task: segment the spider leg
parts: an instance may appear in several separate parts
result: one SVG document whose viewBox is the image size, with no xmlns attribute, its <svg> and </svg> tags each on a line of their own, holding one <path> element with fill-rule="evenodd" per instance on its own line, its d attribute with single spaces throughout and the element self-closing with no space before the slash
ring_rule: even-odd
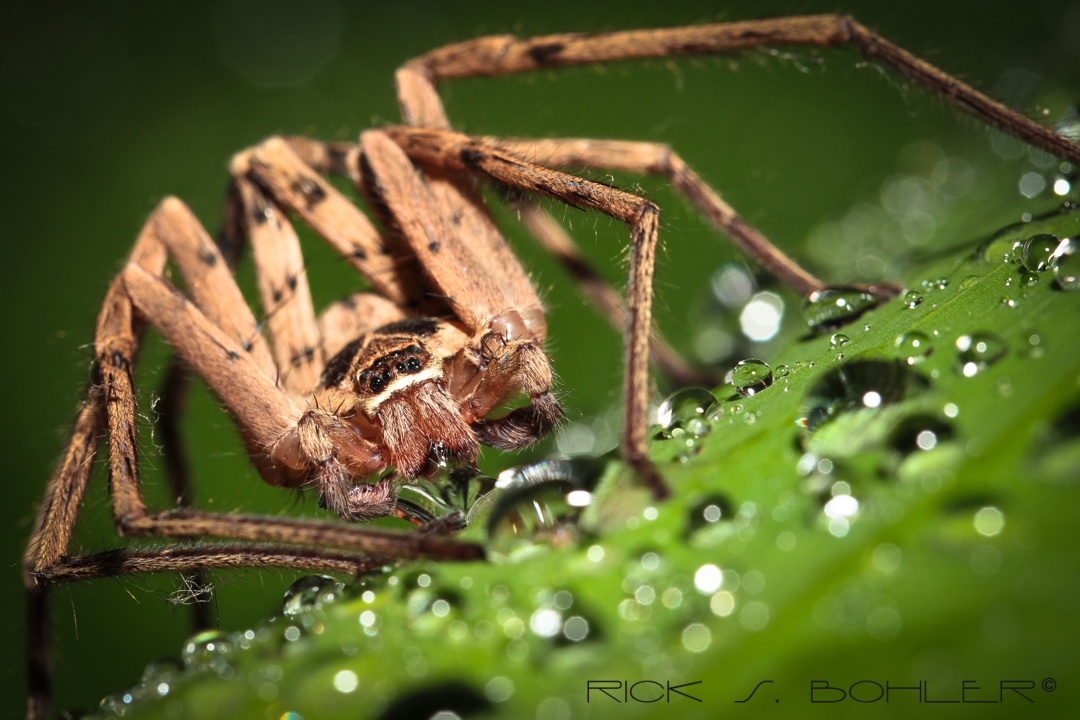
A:
<svg viewBox="0 0 1080 720">
<path fill-rule="evenodd" d="M 654 204 L 632 194 L 531 163 L 503 151 L 491 143 L 449 131 L 406 128 L 383 129 L 411 159 L 434 165 L 440 165 L 453 172 L 468 173 L 565 202 L 570 205 L 599 211 L 625 223 L 631 228 L 632 240 L 627 297 L 629 320 L 626 332 L 624 390 L 626 416 L 622 444 L 623 457 L 650 486 L 658 498 L 666 497 L 669 491 L 647 456 L 648 363 L 651 326 L 652 281 L 654 273 L 659 211 Z"/>
<path fill-rule="evenodd" d="M 47 585 L 35 577 L 36 571 L 54 566 L 66 553 L 105 423 L 104 403 L 100 385 L 94 380 L 87 392 L 64 453 L 50 481 L 23 559 L 23 575 L 25 594 L 27 670 L 27 717 L 31 720 L 43 720 L 49 717 L 51 704 L 51 627 L 49 611 L 49 595 Z"/>
<path fill-rule="evenodd" d="M 621 294 L 606 281 L 586 259 L 576 244 L 557 221 L 546 210 L 521 201 L 516 207 L 521 220 L 546 251 L 555 257 L 572 276 L 582 292 L 619 333 L 627 326 L 627 311 L 625 301 Z M 681 385 L 713 387 L 721 383 L 722 377 L 705 369 L 693 366 L 668 344 L 658 329 L 654 327 L 650 341 L 650 352 L 653 362 L 670 378 Z"/>
<path fill-rule="evenodd" d="M 641 142 L 577 139 L 530 140 L 526 139 L 490 139 L 499 147 L 516 156 L 527 158 L 547 167 L 564 168 L 568 167 L 627 171 L 632 173 L 662 175 L 707 218 L 709 222 L 732 239 L 736 245 L 774 276 L 805 297 L 827 286 L 774 246 L 731 207 L 666 144 Z"/>
<path fill-rule="evenodd" d="M 211 569 L 278 568 L 357 575 L 386 565 L 388 558 L 322 548 L 310 548 L 286 545 L 233 543 L 195 543 L 159 548 L 126 548 L 76 557 L 66 557 L 34 576 L 38 582 L 59 583 L 122 575 L 168 572 L 192 573 Z"/>
<path fill-rule="evenodd" d="M 271 347 L 280 376 L 280 383 L 292 398 L 298 398 L 316 388 L 325 362 L 298 237 L 284 213 L 251 181 L 241 176 L 235 182 L 243 208 L 243 218 L 252 249 L 261 300 L 271 341 Z"/>
<path fill-rule="evenodd" d="M 852 45 L 868 59 L 882 63 L 998 129 L 1075 164 L 1080 163 L 1080 145 L 1010 109 L 949 74 L 883 38 L 851 18 L 842 14 L 786 17 L 662 29 L 622 31 L 592 35 L 563 34 L 521 39 L 508 35 L 489 36 L 439 48 L 413 60 L 398 70 L 396 79 L 404 120 L 411 125 L 448 130 L 449 124 L 433 85 L 443 79 L 501 75 L 631 59 L 712 54 L 765 46 L 810 45 L 829 47 Z"/>
<path fill-rule="evenodd" d="M 402 307 L 416 307 L 422 298 L 422 284 L 413 258 L 403 253 L 380 236 L 368 218 L 291 149 L 290 144 L 281 138 L 271 137 L 256 146 L 233 157 L 230 168 L 234 177 L 249 179 L 277 203 L 295 212 L 341 255 L 366 277 L 378 293 Z"/>
</svg>

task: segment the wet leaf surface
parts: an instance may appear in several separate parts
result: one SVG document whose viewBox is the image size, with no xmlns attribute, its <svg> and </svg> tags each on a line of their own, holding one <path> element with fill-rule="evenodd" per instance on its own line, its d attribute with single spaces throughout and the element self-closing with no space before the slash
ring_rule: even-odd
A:
<svg viewBox="0 0 1080 720">
<path fill-rule="evenodd" d="M 812 334 L 772 360 L 771 383 L 737 378 L 756 392 L 743 398 L 727 386 L 712 394 L 685 393 L 668 405 L 665 426 L 654 428 L 653 456 L 674 491 L 674 499 L 656 504 L 617 461 L 557 463 L 506 475 L 464 536 L 491 543 L 493 562 L 467 564 L 414 562 L 347 586 L 307 579 L 289 594 L 283 612 L 252 630 L 195 637 L 183 650 L 185 667 L 152 665 L 140 686 L 105 700 L 102 717 L 303 718 L 480 717 L 577 718 L 618 707 L 619 717 L 755 715 L 768 704 L 770 717 L 800 717 L 807 711 L 811 679 L 848 689 L 859 680 L 908 687 L 926 680 L 925 698 L 959 699 L 962 680 L 978 680 L 968 699 L 999 699 L 999 680 L 1024 680 L 1041 717 L 1066 717 L 1077 698 L 1068 681 L 1080 668 L 1074 645 L 1080 608 L 1080 561 L 1075 510 L 1080 499 L 1078 412 L 1080 405 L 1080 296 L 1056 280 L 1044 235 L 1066 238 L 1080 233 L 1080 216 L 1063 215 L 1011 229 L 993 239 L 993 248 L 1028 244 L 1027 269 L 1007 253 L 988 258 L 986 248 L 930 263 L 905 279 L 921 299 L 903 295 L 859 313 L 857 321 Z M 587 704 L 586 680 L 702 682 L 686 691 L 701 699 L 605 707 L 596 692 Z M 1004 702 L 979 706 L 979 717 L 1013 717 L 1022 698 L 1007 695 Z M 881 710 L 903 715 L 919 705 L 913 691 L 902 692 Z M 937 715 L 969 715 L 969 706 L 935 705 Z M 751 702 L 735 705 L 763 680 L 772 680 Z M 841 714 L 860 709 L 850 699 L 833 707 Z M 873 698 L 877 686 L 864 683 L 855 693 Z"/>
</svg>

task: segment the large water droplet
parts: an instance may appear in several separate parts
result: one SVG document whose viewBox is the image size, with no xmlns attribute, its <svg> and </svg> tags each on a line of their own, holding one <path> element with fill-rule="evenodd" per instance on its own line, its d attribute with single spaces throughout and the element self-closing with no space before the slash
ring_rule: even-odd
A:
<svg viewBox="0 0 1080 720">
<path fill-rule="evenodd" d="M 846 334 L 837 333 L 830 336 L 830 349 L 836 349 L 840 348 L 849 343 L 849 338 Z"/>
<path fill-rule="evenodd" d="M 913 365 L 927 358 L 933 349 L 930 340 L 924 333 L 918 331 L 911 331 L 896 337 L 895 345 L 902 360 L 909 365 Z"/>
<path fill-rule="evenodd" d="M 772 385 L 773 375 L 771 368 L 766 362 L 755 358 L 749 358 L 738 363 L 733 370 L 731 382 L 735 390 L 744 397 L 749 397 Z"/>
<path fill-rule="evenodd" d="M 976 275 L 969 275 L 962 279 L 959 285 L 959 289 L 962 291 L 968 289 L 980 281 L 980 277 Z"/>
<path fill-rule="evenodd" d="M 416 479 L 398 489 L 398 508 L 420 523 L 428 523 L 460 513 L 470 522 L 474 522 L 485 508 L 484 498 L 495 486 L 495 480 L 482 474 L 475 467 L 464 465 L 451 465 L 440 469 L 437 475 L 429 479 Z"/>
<path fill-rule="evenodd" d="M 864 313 L 878 304 L 878 299 L 870 293 L 856 288 L 834 287 L 815 292 L 810 295 L 804 310 L 804 316 L 810 328 L 822 333 L 826 333 L 854 320 Z"/>
<path fill-rule="evenodd" d="M 1002 358 L 1007 353 L 1007 348 L 1004 342 L 997 336 L 986 332 L 977 332 L 969 335 L 963 335 L 956 340 L 956 345 L 958 352 L 958 370 L 964 377 L 971 377 L 982 371 Z"/>
<path fill-rule="evenodd" d="M 669 395 L 660 406 L 657 412 L 657 421 L 668 436 L 679 435 L 675 431 L 680 430 L 695 437 L 703 436 L 709 432 L 709 425 L 707 419 L 709 412 L 717 403 L 716 398 L 707 390 L 700 388 L 686 388 Z"/>
<path fill-rule="evenodd" d="M 1056 264 L 1056 258 L 1055 253 L 1060 242 L 1056 236 L 1048 233 L 1041 233 L 1033 236 L 1024 241 L 1021 251 L 1021 262 L 1026 269 L 1032 272 L 1044 272 L 1052 269 Z"/>
<path fill-rule="evenodd" d="M 574 458 L 567 460 L 548 460 L 533 465 L 507 470 L 500 474 L 497 486 L 501 491 L 495 501 L 487 523 L 489 550 L 506 557 L 523 552 L 539 544 L 560 545 L 575 541 L 578 535 L 577 520 L 583 509 L 591 503 L 593 490 L 605 465 L 596 459 L 586 458 Z"/>
<path fill-rule="evenodd" d="M 306 576 L 297 580 L 289 587 L 284 596 L 283 613 L 287 615 L 296 615 L 323 607 L 339 598 L 344 590 L 344 585 L 337 579 L 327 576 Z"/>
<path fill-rule="evenodd" d="M 850 362 L 828 373 L 817 382 L 808 395 L 805 416 L 800 424 L 812 431 L 841 412 L 863 409 L 874 409 L 897 402 L 911 393 L 924 389 L 929 384 L 921 375 L 910 370 L 907 365 L 893 361 L 868 360 Z"/>
<path fill-rule="evenodd" d="M 1080 290 L 1080 241 L 1076 238 L 1071 238 L 1063 254 L 1059 255 L 1054 271 L 1056 283 L 1061 289 L 1074 292 Z"/>
</svg>

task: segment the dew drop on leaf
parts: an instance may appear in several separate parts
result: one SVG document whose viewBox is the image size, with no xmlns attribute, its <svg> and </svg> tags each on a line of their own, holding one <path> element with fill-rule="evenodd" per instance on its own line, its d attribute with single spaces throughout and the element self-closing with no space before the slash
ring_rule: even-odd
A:
<svg viewBox="0 0 1080 720">
<path fill-rule="evenodd" d="M 732 384 L 735 390 L 743 397 L 750 397 L 772 385 L 773 373 L 769 365 L 764 361 L 754 358 L 749 358 L 738 363 L 735 367 L 732 374 Z"/>
<path fill-rule="evenodd" d="M 709 433 L 707 419 L 709 412 L 717 403 L 716 399 L 709 391 L 702 388 L 685 388 L 669 395 L 660 406 L 657 412 L 657 420 L 661 427 L 669 437 L 680 434 L 672 431 L 681 430 L 695 437 L 699 437 Z"/>
<path fill-rule="evenodd" d="M 902 360 L 909 365 L 913 365 L 922 361 L 932 352 L 932 346 L 930 340 L 924 333 L 917 331 L 911 331 L 902 334 L 896 338 L 895 345 Z"/>
<path fill-rule="evenodd" d="M 1044 272 L 1053 269 L 1057 261 L 1055 253 L 1060 242 L 1057 236 L 1047 233 L 1041 233 L 1033 236 L 1024 241 L 1021 251 L 1021 262 L 1024 268 L 1031 272 L 1036 273 Z"/>
<path fill-rule="evenodd" d="M 316 609 L 332 602 L 339 598 L 344 589 L 344 585 L 335 578 L 327 576 L 306 576 L 297 580 L 289 587 L 284 596 L 283 614 L 291 616 Z"/>
<path fill-rule="evenodd" d="M 856 288 L 837 287 L 821 290 L 811 294 L 804 310 L 804 316 L 810 328 L 825 333 L 853 321 L 868 310 L 877 305 L 878 300 L 872 294 Z"/>
</svg>

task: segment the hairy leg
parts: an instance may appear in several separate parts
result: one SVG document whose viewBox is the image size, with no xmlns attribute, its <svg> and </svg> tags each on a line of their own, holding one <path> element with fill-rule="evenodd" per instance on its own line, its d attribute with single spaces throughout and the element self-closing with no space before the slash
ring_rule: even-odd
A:
<svg viewBox="0 0 1080 720">
<path fill-rule="evenodd" d="M 575 207 L 599 211 L 627 224 L 632 231 L 627 298 L 629 321 L 626 332 L 624 390 L 626 413 L 622 449 L 625 460 L 639 472 L 658 498 L 668 496 L 668 489 L 647 456 L 647 444 L 649 384 L 648 371 L 652 292 L 659 212 L 654 204 L 632 194 L 537 165 L 505 152 L 491 142 L 448 131 L 406 128 L 385 128 L 385 132 L 414 160 L 433 165 L 439 165 L 453 172 L 471 174 L 516 188 L 559 200 Z"/>
</svg>

